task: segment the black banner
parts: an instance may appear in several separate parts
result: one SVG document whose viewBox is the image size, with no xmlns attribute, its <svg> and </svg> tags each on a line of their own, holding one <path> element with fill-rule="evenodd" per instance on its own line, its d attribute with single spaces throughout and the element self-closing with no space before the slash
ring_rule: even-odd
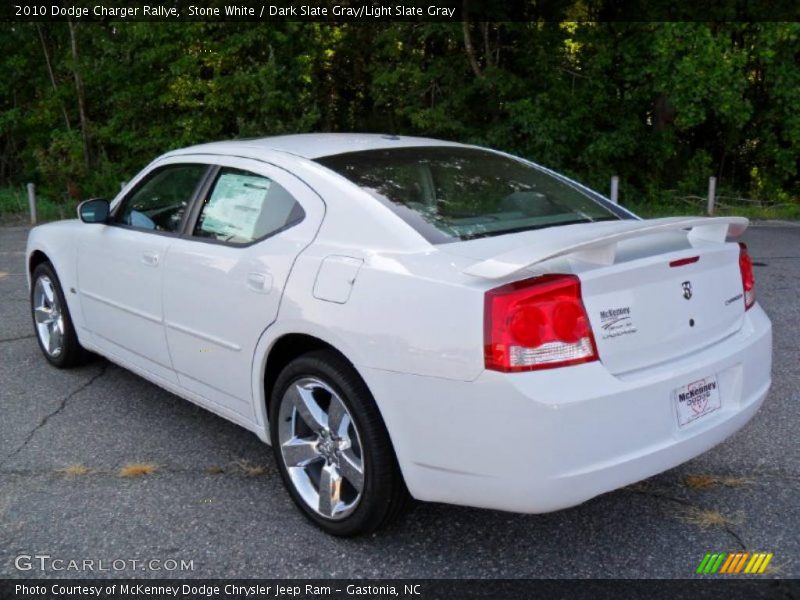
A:
<svg viewBox="0 0 800 600">
<path fill-rule="evenodd" d="M 699 3 L 685 0 L 357 0 L 123 0 L 11 0 L 0 4 L 0 21 L 144 21 L 165 22 L 198 21 L 243 21 L 266 22 L 285 21 L 334 22 L 415 21 L 459 22 L 464 20 L 485 21 L 688 21 L 718 22 L 731 21 L 800 21 L 800 3 L 795 0 L 711 0 Z"/>
<path fill-rule="evenodd" d="M 365 598 L 377 600 L 396 600 L 481 599 L 498 598 L 511 600 L 540 598 L 549 600 L 584 599 L 599 600 L 623 598 L 627 600 L 694 599 L 759 599 L 798 598 L 800 583 L 795 580 L 756 580 L 743 577 L 738 579 L 652 580 L 362 580 L 105 580 L 0 580 L 0 598 L 7 600 L 55 599 L 64 600 L 86 600 L 92 598 L 106 600 L 153 600 L 186 599 L 230 600 L 242 598 L 253 600 L 317 599 L 338 600 Z"/>
</svg>

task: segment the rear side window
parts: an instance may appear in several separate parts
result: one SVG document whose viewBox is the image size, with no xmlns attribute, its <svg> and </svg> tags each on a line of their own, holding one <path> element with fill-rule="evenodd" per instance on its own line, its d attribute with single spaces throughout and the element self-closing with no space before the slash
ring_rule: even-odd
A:
<svg viewBox="0 0 800 600">
<path fill-rule="evenodd" d="M 624 218 L 624 213 L 619 213 L 599 202 L 583 189 L 530 164 L 485 150 L 454 147 L 411 147 L 355 152 L 324 157 L 316 160 L 354 182 L 385 204 L 432 243 L 455 241 L 567 224 Z"/>
<path fill-rule="evenodd" d="M 158 169 L 146 177 L 125 199 L 116 214 L 114 221 L 119 224 L 145 230 L 168 232 L 178 232 L 189 204 L 208 167 L 201 164 L 175 164 Z"/>
<path fill-rule="evenodd" d="M 303 220 L 304 212 L 300 206 L 287 190 L 271 179 L 248 172 L 230 168 L 222 168 L 219 173 L 213 186 L 204 203 L 193 233 L 195 237 L 205 238 L 233 244 L 247 244 L 272 235 Z"/>
</svg>

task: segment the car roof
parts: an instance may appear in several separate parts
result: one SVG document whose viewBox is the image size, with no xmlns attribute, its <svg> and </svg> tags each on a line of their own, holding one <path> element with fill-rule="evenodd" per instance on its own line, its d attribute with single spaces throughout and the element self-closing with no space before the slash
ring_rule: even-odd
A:
<svg viewBox="0 0 800 600">
<path fill-rule="evenodd" d="M 189 147 L 169 152 L 169 156 L 200 153 L 240 155 L 239 154 L 253 155 L 259 151 L 279 151 L 311 159 L 357 151 L 374 150 L 403 147 L 440 146 L 455 146 L 464 147 L 463 144 L 428 138 L 382 134 L 342 133 L 308 133 L 259 138 L 213 142 Z"/>
</svg>

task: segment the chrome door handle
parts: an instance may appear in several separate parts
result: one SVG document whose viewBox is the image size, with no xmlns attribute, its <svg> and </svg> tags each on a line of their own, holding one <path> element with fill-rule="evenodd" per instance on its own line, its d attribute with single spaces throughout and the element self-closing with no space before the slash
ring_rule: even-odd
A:
<svg viewBox="0 0 800 600">
<path fill-rule="evenodd" d="M 260 273 L 252 272 L 247 274 L 247 286 L 251 289 L 258 292 L 265 293 L 270 291 L 272 286 L 272 275 Z"/>
<path fill-rule="evenodd" d="M 141 259 L 143 263 L 149 266 L 157 266 L 159 261 L 159 253 L 151 251 L 143 252 Z"/>
</svg>

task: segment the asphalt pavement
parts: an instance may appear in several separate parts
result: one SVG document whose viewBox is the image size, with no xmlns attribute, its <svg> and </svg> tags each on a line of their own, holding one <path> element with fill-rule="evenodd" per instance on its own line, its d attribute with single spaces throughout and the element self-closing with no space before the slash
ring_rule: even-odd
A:
<svg viewBox="0 0 800 600">
<path fill-rule="evenodd" d="M 758 299 L 774 322 L 774 385 L 762 409 L 746 427 L 721 445 L 686 464 L 631 487 L 603 495 L 577 507 L 544 515 L 522 515 L 418 502 L 401 522 L 372 536 L 342 540 L 325 535 L 305 520 L 285 493 L 269 449 L 252 434 L 169 393 L 104 359 L 74 370 L 56 370 L 41 357 L 31 326 L 24 269 L 25 227 L 0 227 L 0 577 L 331 577 L 352 578 L 690 577 L 705 553 L 747 550 L 775 553 L 769 570 L 773 577 L 800 577 L 800 300 L 800 225 L 763 222 L 752 227 L 745 236 L 755 261 Z M 155 472 L 136 477 L 121 477 L 118 470 L 131 462 L 157 465 Z M 71 571 L 69 561 L 100 560 L 109 571 Z M 46 559 L 18 560 L 18 556 L 50 556 Z"/>
</svg>

